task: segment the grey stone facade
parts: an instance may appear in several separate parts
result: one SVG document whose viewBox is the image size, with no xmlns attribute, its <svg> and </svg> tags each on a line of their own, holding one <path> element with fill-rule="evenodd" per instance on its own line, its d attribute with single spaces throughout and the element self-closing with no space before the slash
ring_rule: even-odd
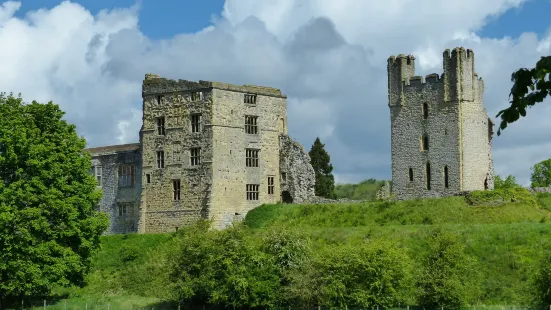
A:
<svg viewBox="0 0 551 310">
<path fill-rule="evenodd" d="M 493 131 L 493 122 L 489 119 L 483 104 L 484 83 L 475 72 L 473 51 L 456 47 L 451 53 L 447 49 L 443 54 L 443 75 L 431 74 L 425 77 L 415 76 L 415 57 L 402 55 L 392 56 L 388 59 L 388 96 L 391 119 L 392 185 L 392 191 L 397 199 L 450 196 L 463 191 L 493 189 L 493 172 L 491 146 Z"/>
<path fill-rule="evenodd" d="M 211 219 L 215 228 L 223 228 L 244 217 L 248 211 L 262 204 L 280 202 L 282 198 L 282 162 L 284 171 L 292 169 L 293 180 L 292 189 L 285 188 L 287 195 L 290 191 L 299 202 L 314 195 L 314 183 L 313 170 L 301 146 L 287 137 L 286 114 L 286 97 L 278 89 L 248 85 L 240 86 L 222 83 L 202 81 L 171 80 L 147 73 L 142 87 L 143 107 L 143 123 L 140 132 L 140 144 L 89 149 L 93 156 L 93 164 L 102 167 L 103 173 L 102 187 L 104 196 L 99 209 L 110 214 L 111 222 L 110 229 L 105 233 L 123 233 L 127 232 L 158 233 L 173 231 L 190 224 L 201 218 Z M 130 192 L 128 188 L 118 189 L 120 166 L 131 162 L 135 163 L 135 184 Z M 282 148 L 290 149 L 291 154 L 281 161 Z M 127 203 L 126 213 L 121 217 L 118 205 Z"/>
<path fill-rule="evenodd" d="M 92 156 L 92 168 L 89 172 L 97 177 L 98 184 L 98 188 L 102 190 L 103 195 L 98 207 L 100 211 L 104 212 L 109 216 L 110 224 L 105 234 L 113 234 L 137 232 L 138 228 L 139 208 L 139 204 L 141 193 L 141 158 L 139 148 L 139 144 L 122 145 L 102 147 L 88 149 Z"/>
</svg>

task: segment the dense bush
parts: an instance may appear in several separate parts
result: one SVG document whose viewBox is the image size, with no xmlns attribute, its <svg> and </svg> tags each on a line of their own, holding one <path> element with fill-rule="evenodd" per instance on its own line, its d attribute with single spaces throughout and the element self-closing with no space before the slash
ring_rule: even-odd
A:
<svg viewBox="0 0 551 310">
<path fill-rule="evenodd" d="M 474 271 L 475 260 L 467 255 L 463 244 L 457 240 L 457 236 L 437 229 L 429 239 L 427 249 L 423 256 L 421 263 L 422 268 L 417 276 L 417 286 L 419 290 L 418 305 L 428 308 L 435 308 L 458 309 L 463 305 L 467 304 L 469 300 L 476 293 L 474 275 Z"/>
<path fill-rule="evenodd" d="M 496 189 L 492 191 L 474 191 L 469 193 L 465 195 L 466 200 L 470 205 L 481 206 L 495 206 L 503 204 L 508 203 L 514 202 L 521 203 L 532 205 L 538 205 L 537 199 L 531 192 L 524 188 L 520 187 L 512 187 L 510 188 Z"/>
</svg>

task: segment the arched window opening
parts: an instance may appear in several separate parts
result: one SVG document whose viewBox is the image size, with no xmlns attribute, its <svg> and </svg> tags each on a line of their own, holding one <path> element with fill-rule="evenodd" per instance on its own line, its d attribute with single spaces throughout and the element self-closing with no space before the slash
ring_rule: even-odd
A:
<svg viewBox="0 0 551 310">
<path fill-rule="evenodd" d="M 423 103 L 423 118 L 426 119 L 428 118 L 428 105 L 427 103 Z"/>
<path fill-rule="evenodd" d="M 411 183 L 413 180 L 413 169 L 411 168 L 409 168 L 409 179 Z"/>
<path fill-rule="evenodd" d="M 444 168 L 444 184 L 445 188 L 449 188 L 449 181 L 448 172 L 448 168 L 446 165 Z"/>
<path fill-rule="evenodd" d="M 426 188 L 427 190 L 431 190 L 431 172 L 430 163 L 427 162 L 426 167 Z"/>
</svg>

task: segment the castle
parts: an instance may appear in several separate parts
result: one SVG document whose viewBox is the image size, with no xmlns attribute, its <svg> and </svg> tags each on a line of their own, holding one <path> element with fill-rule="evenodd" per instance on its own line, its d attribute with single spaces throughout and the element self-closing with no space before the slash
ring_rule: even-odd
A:
<svg viewBox="0 0 551 310">
<path fill-rule="evenodd" d="M 262 204 L 283 202 L 301 202 L 314 196 L 314 172 L 304 148 L 287 135 L 286 117 L 286 97 L 278 89 L 248 85 L 240 86 L 222 83 L 202 81 L 171 80 L 147 73 L 142 87 L 143 115 L 139 143 L 91 148 L 86 150 L 92 154 L 92 168 L 90 172 L 94 174 L 104 195 L 97 209 L 110 215 L 110 226 L 106 234 L 137 232 L 142 233 L 159 233 L 173 231 L 190 224 L 201 218 L 212 219 L 215 228 L 223 228 L 240 219 L 250 210 Z"/>
<path fill-rule="evenodd" d="M 453 195 L 465 191 L 493 189 L 493 170 L 491 146 L 494 123 L 489 119 L 483 104 L 484 83 L 475 72 L 475 63 L 473 50 L 456 47 L 453 51 L 445 50 L 443 54 L 443 75 L 430 74 L 425 77 L 415 75 L 415 57 L 400 55 L 388 58 L 388 97 L 391 119 L 392 187 L 392 193 L 399 199 L 407 199 L 423 197 L 439 197 Z"/>
<path fill-rule="evenodd" d="M 262 204 L 282 202 L 304 202 L 314 197 L 315 174 L 308 155 L 302 146 L 287 135 L 286 116 L 286 96 L 274 88 L 203 81 L 171 80 L 147 73 L 142 85 L 143 113 L 140 143 L 91 148 L 92 170 L 103 193 L 98 209 L 110 215 L 110 226 L 105 234 L 137 232 L 142 233 L 156 233 L 173 231 L 201 219 L 212 219 L 215 228 L 223 228 L 242 218 L 250 210 Z M 483 105 L 484 84 L 474 71 L 474 52 L 461 48 L 443 53 L 444 74 L 440 75 L 415 76 L 415 57 L 400 55 L 388 58 L 388 96 L 391 119 L 392 192 L 397 199 L 451 196 L 465 191 L 493 189 L 493 172 L 491 148 L 493 125 Z"/>
</svg>

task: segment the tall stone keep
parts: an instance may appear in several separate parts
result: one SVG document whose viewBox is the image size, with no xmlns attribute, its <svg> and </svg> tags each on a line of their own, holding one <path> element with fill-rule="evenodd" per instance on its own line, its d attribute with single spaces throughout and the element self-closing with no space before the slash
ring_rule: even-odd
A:
<svg viewBox="0 0 551 310">
<path fill-rule="evenodd" d="M 493 170 L 491 144 L 493 133 L 493 122 L 489 118 L 483 104 L 484 82 L 475 72 L 475 58 L 472 49 L 456 48 L 452 51 L 446 49 L 443 54 L 443 75 L 431 74 L 424 77 L 415 75 L 415 58 L 410 55 L 391 56 L 388 60 L 388 96 L 391 119 L 392 185 L 392 193 L 399 199 L 408 199 L 424 197 L 439 197 L 452 195 L 464 191 L 493 189 Z"/>
<path fill-rule="evenodd" d="M 140 133 L 142 181 L 139 230 L 144 233 L 171 231 L 192 223 L 201 218 L 213 219 L 215 227 L 222 228 L 243 217 L 250 210 L 262 204 L 281 202 L 282 177 L 280 166 L 280 138 L 287 136 L 286 115 L 286 96 L 278 89 L 248 85 L 240 86 L 224 83 L 201 81 L 171 80 L 148 74 L 143 83 L 143 126 Z"/>
</svg>

